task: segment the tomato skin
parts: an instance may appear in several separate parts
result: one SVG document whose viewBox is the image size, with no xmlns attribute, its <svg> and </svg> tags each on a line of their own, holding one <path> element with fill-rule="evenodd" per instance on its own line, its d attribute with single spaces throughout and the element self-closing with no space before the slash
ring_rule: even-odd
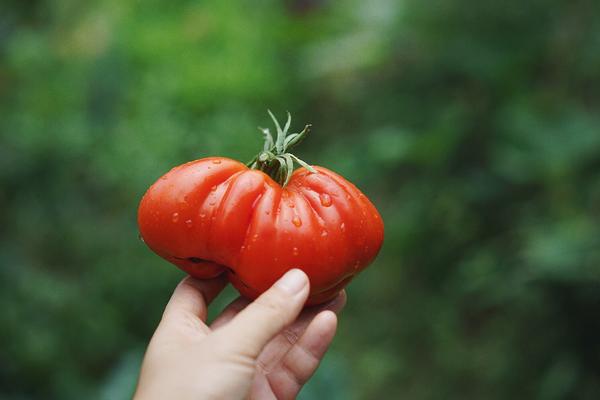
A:
<svg viewBox="0 0 600 400">
<path fill-rule="evenodd" d="M 193 161 L 174 168 L 153 184 L 142 198 L 138 212 L 138 224 L 142 238 L 152 250 L 194 277 L 205 279 L 227 272 L 230 281 L 243 296 L 254 298 L 267 289 L 290 268 L 300 268 L 306 272 L 311 281 L 311 292 L 307 304 L 323 303 L 331 299 L 359 272 L 368 266 L 378 254 L 383 241 L 383 222 L 378 212 L 371 202 L 352 184 L 333 172 L 321 167 L 314 167 L 319 173 L 312 173 L 303 168 L 296 169 L 287 185 L 283 188 L 270 177 L 261 171 L 250 169 L 240 162 L 225 158 L 213 157 Z"/>
</svg>

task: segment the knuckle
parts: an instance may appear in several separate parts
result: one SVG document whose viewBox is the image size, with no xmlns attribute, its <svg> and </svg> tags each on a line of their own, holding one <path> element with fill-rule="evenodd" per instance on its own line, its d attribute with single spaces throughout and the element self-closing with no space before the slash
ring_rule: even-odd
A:
<svg viewBox="0 0 600 400">
<path fill-rule="evenodd" d="M 298 334 L 293 330 L 289 328 L 288 328 L 284 330 L 283 329 L 282 334 L 288 343 L 292 345 L 296 344 L 299 338 Z"/>
<path fill-rule="evenodd" d="M 258 359 L 255 363 L 256 367 L 258 370 L 259 371 L 265 375 L 269 374 L 271 372 L 267 365 L 262 360 Z"/>
<path fill-rule="evenodd" d="M 186 312 L 185 312 L 181 314 L 179 321 L 180 324 L 183 329 L 187 329 L 193 332 L 200 330 L 202 330 L 202 324 L 198 317 L 190 313 Z"/>
<path fill-rule="evenodd" d="M 304 354 L 307 360 L 315 365 L 318 365 L 320 361 L 320 357 L 312 351 L 306 347 L 304 346 L 299 346 L 301 345 L 297 346 L 299 351 Z"/>
<path fill-rule="evenodd" d="M 302 387 L 308 380 L 312 374 L 311 371 L 301 371 L 294 366 L 290 364 L 289 360 L 287 358 L 283 360 L 282 366 L 282 370 L 297 387 Z"/>
</svg>

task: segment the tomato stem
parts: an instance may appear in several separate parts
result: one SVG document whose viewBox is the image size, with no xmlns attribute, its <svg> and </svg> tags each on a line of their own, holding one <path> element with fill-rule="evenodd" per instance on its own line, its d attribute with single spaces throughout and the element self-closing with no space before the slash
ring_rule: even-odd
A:
<svg viewBox="0 0 600 400">
<path fill-rule="evenodd" d="M 302 166 L 312 173 L 317 173 L 317 171 L 305 162 L 293 154 L 288 151 L 300 143 L 306 136 L 310 129 L 311 125 L 307 124 L 301 132 L 295 133 L 288 133 L 291 123 L 291 116 L 289 112 L 287 114 L 287 119 L 283 129 L 272 112 L 267 110 L 276 127 L 277 135 L 274 139 L 269 129 L 259 127 L 265 138 L 265 142 L 262 151 L 246 165 L 251 168 L 263 171 L 283 186 L 287 185 L 294 169 L 294 162 Z"/>
</svg>

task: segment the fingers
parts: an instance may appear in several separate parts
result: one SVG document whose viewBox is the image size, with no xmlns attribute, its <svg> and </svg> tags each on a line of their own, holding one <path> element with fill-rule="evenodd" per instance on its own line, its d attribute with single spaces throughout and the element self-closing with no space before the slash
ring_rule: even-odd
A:
<svg viewBox="0 0 600 400">
<path fill-rule="evenodd" d="M 227 282 L 225 275 L 222 275 L 216 278 L 208 280 L 199 280 L 188 276 L 179 283 L 171 297 L 165 309 L 162 320 L 177 316 L 185 315 L 198 317 L 200 320 L 205 321 L 207 316 L 207 306 L 221 291 L 225 286 Z"/>
<path fill-rule="evenodd" d="M 302 312 L 298 318 L 288 329 L 293 331 L 299 335 L 318 312 L 328 309 L 338 313 L 346 305 L 346 292 L 342 289 L 334 299 L 327 303 L 306 308 Z M 226 306 L 220 314 L 215 319 L 211 324 L 211 329 L 217 329 L 223 326 L 227 323 L 249 304 L 252 302 L 244 297 L 238 297 Z"/>
<path fill-rule="evenodd" d="M 309 324 L 315 317 L 317 315 L 323 311 L 328 310 L 332 311 L 337 314 L 345 307 L 347 299 L 345 290 L 341 290 L 334 299 L 326 303 L 309 307 L 304 309 L 296 320 L 287 330 L 299 337 L 304 331 Z"/>
<path fill-rule="evenodd" d="M 216 333 L 223 337 L 228 346 L 229 350 L 237 354 L 244 355 L 255 359 L 270 340 L 285 327 L 295 320 L 302 308 L 308 296 L 309 290 L 309 281 L 305 273 L 298 269 L 293 269 L 288 272 L 268 290 L 238 314 L 226 325 Z"/>
<path fill-rule="evenodd" d="M 268 374 L 267 378 L 278 399 L 294 399 L 302 387 L 314 373 L 319 365 L 335 334 L 337 327 L 337 318 L 334 312 L 328 310 L 320 313 L 314 318 L 298 341 L 291 348 L 281 361 L 279 368 L 275 369 Z"/>
<path fill-rule="evenodd" d="M 264 373 L 269 373 L 273 368 L 277 366 L 283 357 L 298 340 L 302 335 L 311 321 L 313 320 L 316 315 L 323 311 L 328 310 L 338 313 L 342 310 L 346 302 L 346 296 L 345 291 L 341 291 L 336 298 L 329 302 L 321 305 L 305 308 L 296 320 L 272 339 L 263 350 L 257 359 L 257 363 Z"/>
</svg>

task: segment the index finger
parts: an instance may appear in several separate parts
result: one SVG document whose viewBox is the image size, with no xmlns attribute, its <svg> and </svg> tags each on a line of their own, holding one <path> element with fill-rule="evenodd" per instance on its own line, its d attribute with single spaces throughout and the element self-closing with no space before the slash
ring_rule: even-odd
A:
<svg viewBox="0 0 600 400">
<path fill-rule="evenodd" d="M 200 280 L 187 275 L 177 286 L 168 303 L 163 314 L 163 319 L 171 318 L 172 316 L 191 315 L 198 317 L 203 321 L 206 321 L 208 310 L 208 306 L 216 296 L 220 293 L 227 283 L 225 273 L 216 278 L 205 280 Z"/>
</svg>

